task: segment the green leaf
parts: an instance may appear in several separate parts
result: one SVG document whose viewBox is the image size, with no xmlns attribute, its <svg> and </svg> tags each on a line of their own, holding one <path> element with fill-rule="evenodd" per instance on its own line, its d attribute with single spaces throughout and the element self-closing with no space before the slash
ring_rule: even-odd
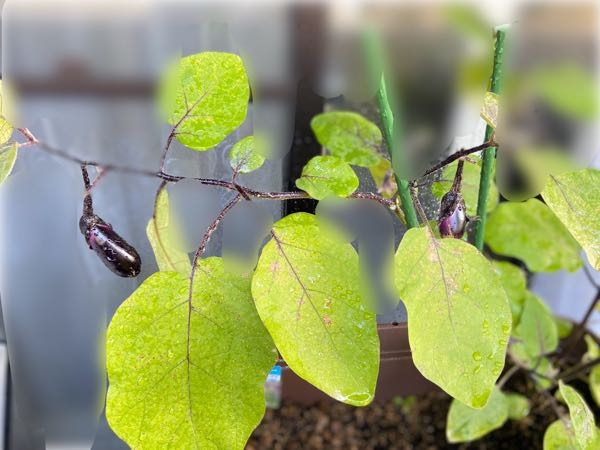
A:
<svg viewBox="0 0 600 450">
<path fill-rule="evenodd" d="M 13 131 L 13 127 L 9 121 L 7 117 L 10 107 L 6 103 L 13 103 L 7 100 L 7 94 L 1 80 L 0 81 L 0 145 L 6 144 L 12 136 Z M 1 170 L 0 175 L 4 173 L 5 171 L 3 167 L 0 167 Z M 0 165 L 4 164 L 2 159 L 0 159 Z M 5 147 L 7 146 L 3 146 L 0 150 L 1 153 Z M 0 181 L 2 182 L 6 176 Z"/>
<path fill-rule="evenodd" d="M 544 201 L 566 227 L 583 248 L 591 264 L 596 270 L 600 270 L 600 216 L 597 211 L 600 204 L 600 170 L 586 169 L 579 171 L 550 176 L 542 194 Z"/>
<path fill-rule="evenodd" d="M 188 254 L 180 250 L 182 238 L 177 224 L 171 222 L 171 214 L 167 190 L 162 188 L 158 196 L 154 216 L 148 223 L 146 230 L 147 237 L 153 249 L 158 266 L 160 271 L 171 271 L 178 272 L 186 276 L 190 275 L 191 269 L 191 264 Z"/>
<path fill-rule="evenodd" d="M 597 358 L 600 356 L 600 348 L 593 337 L 587 334 L 584 337 L 587 348 L 586 352 L 582 358 L 582 362 L 587 362 Z"/>
<path fill-rule="evenodd" d="M 492 92 L 486 92 L 483 105 L 480 114 L 489 126 L 495 129 L 497 126 L 499 96 Z"/>
<path fill-rule="evenodd" d="M 380 129 L 372 122 L 357 113 L 344 111 L 335 111 L 316 115 L 311 122 L 311 126 L 319 143 L 328 149 L 331 154 L 350 164 L 366 167 L 370 167 L 379 163 L 381 156 L 377 153 L 382 144 L 382 135 Z"/>
<path fill-rule="evenodd" d="M 487 402 L 496 381 L 504 366 L 506 349 L 511 327 L 511 315 L 508 300 L 498 276 L 489 262 L 476 248 L 459 239 L 435 239 L 427 228 L 418 228 L 407 231 L 395 255 L 395 275 L 398 292 L 408 311 L 408 333 L 414 363 L 422 374 L 456 399 L 474 408 L 482 408 Z"/>
<path fill-rule="evenodd" d="M 451 403 L 447 419 L 446 436 L 449 443 L 468 442 L 478 439 L 490 432 L 501 427 L 505 423 L 508 418 L 509 405 L 506 396 L 498 389 L 494 388 L 485 407 L 481 409 L 473 409 L 466 405 L 455 399 Z"/>
<path fill-rule="evenodd" d="M 590 389 L 592 396 L 597 404 L 600 405 L 600 365 L 597 364 L 591 368 L 588 380 Z M 588 362 L 600 357 L 600 348 L 595 339 L 591 336 L 586 334 L 584 337 L 587 347 L 587 351 L 582 358 L 582 362 Z"/>
<path fill-rule="evenodd" d="M 346 197 L 353 193 L 359 186 L 359 180 L 351 166 L 338 158 L 333 156 L 315 156 L 303 167 L 301 178 L 296 180 L 296 186 L 300 189 L 305 191 L 313 198 L 319 200 L 331 195 L 341 197 Z"/>
<path fill-rule="evenodd" d="M 248 173 L 258 169 L 262 166 L 265 160 L 264 156 L 257 150 L 254 136 L 247 136 L 236 143 L 232 148 L 229 155 L 230 164 L 233 169 L 239 173 Z"/>
<path fill-rule="evenodd" d="M 524 271 L 512 264 L 504 261 L 492 261 L 492 264 L 496 272 L 500 277 L 501 283 L 509 299 L 512 316 L 512 325 L 513 329 L 518 325 L 527 294 L 526 279 Z"/>
<path fill-rule="evenodd" d="M 248 438 L 263 417 L 265 409 L 264 382 L 277 358 L 273 343 L 257 315 L 250 292 L 250 280 L 224 271 L 221 258 L 209 258 L 199 262 L 194 283 L 191 309 L 188 305 L 189 278 L 174 272 L 159 272 L 152 275 L 120 306 L 109 325 L 107 339 L 107 367 L 110 384 L 107 396 L 106 416 L 112 429 L 133 448 L 154 449 L 179 448 L 243 449 Z"/>
<path fill-rule="evenodd" d="M 598 90 L 593 76 L 577 65 L 564 65 L 559 67 L 548 67 L 540 68 L 527 75 L 526 81 L 529 88 L 557 111 L 571 117 L 582 120 L 595 118 L 598 110 L 597 98 Z"/>
<path fill-rule="evenodd" d="M 10 174 L 13 168 L 16 161 L 18 149 L 18 144 L 15 142 L 0 146 L 0 184 L 3 183 Z"/>
<path fill-rule="evenodd" d="M 544 435 L 543 446 L 543 450 L 578 450 L 578 446 L 575 444 L 575 440 L 571 423 L 566 427 L 562 420 L 559 419 L 549 425 Z"/>
<path fill-rule="evenodd" d="M 596 365 L 590 370 L 589 381 L 589 385 L 592 396 L 598 406 L 600 406 L 600 365 Z"/>
<path fill-rule="evenodd" d="M 529 400 L 525 397 L 519 394 L 510 393 L 505 395 L 507 400 L 508 408 L 508 417 L 513 420 L 520 420 L 524 418 L 529 414 L 530 410 L 530 404 Z"/>
<path fill-rule="evenodd" d="M 572 330 L 573 326 L 573 322 L 567 319 L 562 318 L 557 316 L 553 316 L 554 321 L 556 325 L 559 339 L 563 339 L 569 336 Z"/>
<path fill-rule="evenodd" d="M 540 358 L 556 349 L 558 344 L 558 331 L 552 314 L 547 306 L 538 297 L 531 293 L 528 293 L 524 305 L 519 323 L 515 328 L 513 334 L 516 339 L 511 346 L 511 354 L 524 365 L 529 368 L 536 368 L 540 363 Z"/>
<path fill-rule="evenodd" d="M 559 380 L 559 389 L 569 409 L 571 421 L 576 441 L 580 448 L 587 450 L 592 450 L 600 448 L 600 436 L 599 431 L 595 424 L 593 413 L 580 395 L 576 390 Z"/>
<path fill-rule="evenodd" d="M 369 170 L 377 188 L 377 192 L 385 198 L 391 198 L 397 193 L 397 186 L 391 165 L 391 161 L 381 156 L 379 163 L 370 167 Z"/>
<path fill-rule="evenodd" d="M 307 213 L 297 213 L 288 216 L 275 223 L 272 232 L 272 238 L 263 249 L 252 282 L 252 292 L 260 317 L 269 331 L 285 361 L 295 373 L 337 400 L 357 406 L 366 405 L 372 401 L 379 368 L 379 344 L 375 315 L 367 310 L 363 303 L 360 292 L 360 275 L 357 254 L 351 245 L 331 238 L 327 233 L 320 230 L 315 216 Z"/>
<path fill-rule="evenodd" d="M 476 216 L 481 165 L 480 159 L 477 164 L 472 164 L 466 161 L 463 167 L 462 194 L 467 208 L 467 215 Z M 453 162 L 444 168 L 442 175 L 442 180 L 432 183 L 431 188 L 432 193 L 439 199 L 451 189 L 458 162 Z M 491 212 L 498 204 L 498 191 L 494 183 L 491 183 L 487 202 L 487 213 Z"/>
<path fill-rule="evenodd" d="M 582 262 L 579 254 L 580 248 L 569 232 L 548 207 L 535 198 L 522 203 L 505 202 L 501 204 L 490 214 L 485 231 L 485 242 L 495 253 L 517 258 L 523 261 L 532 272 L 549 272 L 561 269 L 565 269 L 572 272 L 582 267 Z"/>
<path fill-rule="evenodd" d="M 171 67 L 162 80 L 159 90 L 159 103 L 168 123 L 176 127 L 176 137 L 183 145 L 195 150 L 207 150 L 218 144 L 245 120 L 249 98 L 249 87 L 246 73 L 241 58 L 235 54 L 215 52 L 205 52 L 181 58 L 176 66 Z"/>
</svg>

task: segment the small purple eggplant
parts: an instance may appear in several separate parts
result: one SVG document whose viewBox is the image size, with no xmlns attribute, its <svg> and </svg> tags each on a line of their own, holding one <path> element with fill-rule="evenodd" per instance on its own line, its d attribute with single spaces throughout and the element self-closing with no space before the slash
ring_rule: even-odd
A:
<svg viewBox="0 0 600 450">
<path fill-rule="evenodd" d="M 462 238 L 465 232 L 467 223 L 470 221 L 466 213 L 466 206 L 461 193 L 462 175 L 464 162 L 461 158 L 458 162 L 456 173 L 451 190 L 444 195 L 441 201 L 440 212 L 438 219 L 438 227 L 441 237 L 445 237 Z"/>
<path fill-rule="evenodd" d="M 137 251 L 119 235 L 114 231 L 111 225 L 107 223 L 97 215 L 93 211 L 92 199 L 90 193 L 90 182 L 86 166 L 82 164 L 81 168 L 86 192 L 83 204 L 83 214 L 79 221 L 79 228 L 84 237 L 89 248 L 95 251 L 106 267 L 116 274 L 122 277 L 135 277 L 140 273 L 141 267 L 141 259 Z"/>
</svg>

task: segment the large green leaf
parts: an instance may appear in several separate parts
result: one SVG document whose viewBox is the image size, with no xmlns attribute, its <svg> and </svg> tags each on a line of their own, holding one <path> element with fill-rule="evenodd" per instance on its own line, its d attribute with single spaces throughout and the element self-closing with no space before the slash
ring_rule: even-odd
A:
<svg viewBox="0 0 600 450">
<path fill-rule="evenodd" d="M 459 239 L 435 239 L 427 228 L 418 228 L 407 231 L 395 255 L 395 275 L 398 292 L 408 311 L 408 332 L 414 363 L 421 373 L 458 400 L 473 408 L 482 408 L 486 404 L 496 381 L 504 366 L 506 348 L 511 329 L 511 314 L 507 297 L 498 276 L 489 262 L 476 248 Z"/>
<path fill-rule="evenodd" d="M 559 380 L 559 389 L 569 409 L 571 421 L 576 441 L 580 448 L 584 450 L 595 450 L 600 448 L 600 434 L 598 429 L 595 424 L 594 415 L 579 393 L 576 390 Z"/>
<path fill-rule="evenodd" d="M 146 233 L 154 252 L 158 266 L 160 271 L 173 271 L 181 273 L 187 276 L 191 271 L 191 265 L 188 254 L 180 250 L 182 239 L 177 224 L 172 222 L 167 190 L 163 188 L 159 194 L 156 204 L 155 213 L 155 217 L 149 220 L 146 230 Z"/>
<path fill-rule="evenodd" d="M 509 405 L 505 394 L 496 388 L 494 388 L 485 407 L 478 409 L 474 409 L 455 399 L 451 403 L 447 418 L 446 435 L 448 442 L 453 443 L 473 441 L 502 426 L 508 418 Z"/>
<path fill-rule="evenodd" d="M 314 214 L 296 213 L 283 218 L 274 225 L 271 238 L 262 251 L 252 282 L 252 291 L 259 314 L 286 362 L 295 373 L 337 400 L 357 406 L 366 405 L 372 401 L 379 368 L 379 345 L 375 315 L 367 310 L 361 298 L 358 256 L 351 245 L 332 238 L 320 229 Z"/>
<path fill-rule="evenodd" d="M 19 145 L 15 142 L 0 146 L 0 184 L 3 183 L 10 173 L 11 173 L 17 158 L 18 146 Z"/>
<path fill-rule="evenodd" d="M 600 205 L 600 170 L 586 169 L 579 171 L 565 173 L 558 175 L 551 175 L 548 180 L 542 193 L 544 200 L 583 248 L 590 262 L 596 270 L 600 270 L 600 216 L 598 212 Z"/>
<path fill-rule="evenodd" d="M 481 169 L 479 160 L 478 164 L 473 164 L 466 162 L 463 167 L 462 193 L 467 209 L 467 214 L 474 216 L 476 215 L 479 187 L 480 173 Z M 431 191 L 437 198 L 441 199 L 451 188 L 456 171 L 457 165 L 457 161 L 443 168 L 442 176 L 442 180 L 434 182 L 431 187 Z M 494 183 L 491 183 L 487 202 L 487 212 L 491 212 L 498 205 L 498 191 Z"/>
<path fill-rule="evenodd" d="M 248 173 L 258 169 L 262 166 L 265 160 L 263 153 L 258 151 L 255 136 L 247 136 L 236 143 L 232 148 L 229 155 L 230 163 L 231 167 L 238 173 Z"/>
<path fill-rule="evenodd" d="M 181 58 L 177 64 L 168 70 L 160 85 L 159 94 L 160 105 L 167 120 L 171 125 L 176 126 L 176 138 L 184 145 L 195 150 L 207 150 L 218 144 L 245 120 L 249 98 L 249 87 L 246 73 L 241 58 L 235 54 L 215 52 L 205 52 Z"/>
<path fill-rule="evenodd" d="M 495 270 L 499 275 L 502 284 L 509 299 L 512 315 L 512 323 L 513 329 L 518 325 L 523 306 L 527 295 L 526 279 L 525 274 L 520 268 L 508 262 L 502 261 L 493 261 L 492 263 Z"/>
<path fill-rule="evenodd" d="M 110 384 L 107 397 L 106 415 L 112 429 L 133 448 L 144 449 L 205 449 L 243 449 L 248 437 L 263 417 L 265 406 L 263 386 L 267 375 L 277 358 L 273 343 L 257 315 L 250 293 L 250 280 L 225 272 L 221 258 L 209 258 L 199 262 L 193 289 L 192 304 L 188 304 L 189 278 L 174 272 L 159 272 L 146 279 L 118 309 L 109 326 L 107 340 L 107 367 Z"/>
<path fill-rule="evenodd" d="M 538 297 L 529 292 L 524 304 L 519 323 L 514 330 L 515 341 L 511 346 L 511 354 L 524 365 L 530 368 L 538 368 L 543 355 L 553 352 L 557 348 L 558 342 L 558 333 L 556 324 L 552 315 L 549 309 Z"/>
<path fill-rule="evenodd" d="M 349 164 L 334 156 L 315 156 L 303 167 L 301 178 L 296 180 L 296 186 L 300 189 L 305 191 L 313 198 L 319 200 L 331 195 L 341 197 L 346 197 L 354 192 L 359 187 L 359 180 L 353 169 Z"/>
<path fill-rule="evenodd" d="M 550 424 L 550 425 L 546 430 L 543 441 L 543 450 L 579 450 L 576 444 L 574 435 L 571 423 L 566 424 L 560 419 Z"/>
<path fill-rule="evenodd" d="M 582 262 L 579 255 L 580 247 L 565 227 L 550 209 L 537 199 L 531 199 L 522 203 L 507 202 L 500 204 L 489 217 L 485 232 L 485 242 L 495 253 L 514 257 L 523 261 L 532 272 L 547 272 L 562 269 L 574 271 L 582 267 Z"/>
<path fill-rule="evenodd" d="M 334 111 L 316 115 L 311 122 L 311 126 L 319 143 L 328 149 L 331 154 L 350 164 L 366 167 L 370 167 L 379 163 L 381 156 L 377 153 L 382 143 L 382 135 L 380 129 L 373 123 L 359 114 L 345 111 Z"/>
</svg>

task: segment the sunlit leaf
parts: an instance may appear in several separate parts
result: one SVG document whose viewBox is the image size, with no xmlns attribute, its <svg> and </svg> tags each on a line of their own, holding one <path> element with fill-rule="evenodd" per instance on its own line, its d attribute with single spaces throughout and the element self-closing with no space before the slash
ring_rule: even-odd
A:
<svg viewBox="0 0 600 450">
<path fill-rule="evenodd" d="M 0 146 L 0 184 L 4 182 L 6 178 L 10 175 L 16 161 L 18 150 L 18 144 L 15 142 Z"/>
<path fill-rule="evenodd" d="M 194 448 L 243 449 L 248 438 L 263 417 L 265 409 L 264 382 L 277 357 L 273 343 L 257 315 L 250 292 L 250 280 L 225 272 L 221 258 L 209 258 L 200 262 L 196 273 L 191 308 L 188 302 L 190 278 L 174 272 L 159 272 L 146 279 L 130 297 L 119 307 L 110 324 L 107 337 L 107 367 L 110 385 L 107 396 L 106 415 L 112 430 L 133 448 L 146 449 L 190 449 Z"/>
<path fill-rule="evenodd" d="M 543 450 L 580 450 L 576 444 L 572 426 L 570 423 L 566 424 L 560 419 L 550 424 L 550 425 L 546 430 L 544 435 L 543 446 Z"/>
<path fill-rule="evenodd" d="M 359 406 L 372 402 L 379 368 L 379 344 L 375 315 L 367 310 L 363 303 L 360 292 L 360 276 L 357 254 L 351 245 L 331 238 L 327 233 L 320 230 L 315 216 L 307 213 L 296 213 L 283 218 L 274 225 L 271 238 L 262 251 L 252 282 L 252 293 L 261 318 L 274 340 L 283 358 L 295 373 L 337 400 Z"/>
<path fill-rule="evenodd" d="M 247 136 L 236 143 L 232 148 L 229 155 L 230 163 L 231 167 L 238 173 L 248 173 L 258 169 L 263 165 L 265 159 L 262 153 L 258 151 L 254 136 Z"/>
<path fill-rule="evenodd" d="M 587 169 L 579 171 L 550 176 L 546 185 L 542 192 L 542 196 L 547 204 L 583 248 L 591 264 L 596 270 L 600 270 L 600 217 L 598 210 L 600 203 L 600 170 Z"/>
<path fill-rule="evenodd" d="M 502 426 L 508 418 L 509 405 L 506 396 L 498 389 L 494 388 L 485 407 L 481 409 L 473 409 L 466 405 L 455 399 L 451 403 L 447 418 L 446 435 L 448 442 L 453 443 L 473 441 Z"/>
<path fill-rule="evenodd" d="M 373 123 L 358 113 L 343 111 L 334 111 L 316 115 L 311 122 L 311 126 L 320 144 L 329 150 L 331 154 L 350 164 L 367 167 L 378 164 L 380 160 L 378 151 L 382 143 L 382 135 L 380 129 Z"/>
<path fill-rule="evenodd" d="M 474 247 L 459 239 L 435 239 L 427 228 L 418 228 L 407 231 L 395 255 L 395 275 L 398 292 L 408 311 L 408 333 L 414 363 L 421 373 L 455 398 L 471 407 L 480 408 L 486 404 L 496 381 L 504 366 L 506 348 L 511 328 L 511 314 L 507 297 L 499 278 L 489 261 Z"/>
<path fill-rule="evenodd" d="M 528 399 L 522 395 L 513 393 L 507 393 L 505 394 L 508 406 L 508 417 L 513 420 L 520 420 L 524 418 L 529 414 L 530 410 L 530 403 Z"/>
<path fill-rule="evenodd" d="M 7 143 L 11 137 L 13 132 L 13 126 L 11 125 L 9 116 L 10 112 L 10 105 L 7 103 L 13 103 L 6 98 L 10 96 L 4 91 L 6 91 L 5 87 L 0 79 L 0 145 Z M 3 170 L 0 174 L 5 172 Z M 2 162 L 0 159 L 0 165 Z M 2 150 L 0 148 L 0 153 Z"/>
<path fill-rule="evenodd" d="M 183 145 L 195 150 L 207 150 L 218 144 L 245 120 L 249 98 L 249 87 L 246 73 L 241 58 L 235 54 L 216 52 L 205 52 L 181 58 L 166 74 L 161 83 L 159 91 L 159 103 L 168 123 L 176 127 L 176 137 Z"/>
<path fill-rule="evenodd" d="M 496 272 L 499 274 L 502 285 L 509 299 L 512 315 L 512 323 L 513 329 L 518 325 L 524 302 L 527 296 L 526 279 L 524 271 L 518 267 L 508 262 L 502 261 L 492 261 L 492 264 Z"/>
<path fill-rule="evenodd" d="M 582 267 L 582 262 L 579 255 L 580 247 L 573 237 L 552 211 L 545 205 L 537 199 L 531 199 L 522 203 L 505 202 L 500 204 L 490 215 L 485 231 L 485 243 L 497 254 L 514 257 L 523 261 L 532 272 L 548 272 L 563 269 L 574 271 Z"/>
<path fill-rule="evenodd" d="M 480 114 L 481 116 L 489 126 L 495 129 L 497 127 L 499 96 L 492 92 L 486 92 L 484 99 L 483 105 Z"/>
<path fill-rule="evenodd" d="M 576 390 L 559 380 L 559 389 L 569 409 L 570 416 L 576 442 L 581 449 L 588 450 L 595 450 L 600 448 L 600 434 L 598 429 L 595 424 L 594 415 L 579 393 Z"/>
<path fill-rule="evenodd" d="M 467 214 L 472 216 L 476 215 L 481 167 L 479 157 L 478 164 L 473 164 L 469 162 L 465 162 L 463 169 L 462 193 L 467 209 Z M 441 199 L 451 188 L 457 167 L 457 161 L 444 168 L 441 181 L 432 182 L 431 191 L 437 198 Z M 491 212 L 498 204 L 498 191 L 494 183 L 491 183 L 487 202 L 487 212 Z"/>
<path fill-rule="evenodd" d="M 305 191 L 313 198 L 319 200 L 331 195 L 341 197 L 346 197 L 354 192 L 359 187 L 359 180 L 351 166 L 335 156 L 315 156 L 303 167 L 301 178 L 296 180 L 296 186 L 300 189 Z"/>
<path fill-rule="evenodd" d="M 146 233 L 152 247 L 160 271 L 173 271 L 181 273 L 187 276 L 191 271 L 191 264 L 188 254 L 180 250 L 182 247 L 181 243 L 182 238 L 177 224 L 172 222 L 167 189 L 162 189 L 159 194 L 156 205 L 155 218 L 150 219 L 146 229 Z"/>
</svg>

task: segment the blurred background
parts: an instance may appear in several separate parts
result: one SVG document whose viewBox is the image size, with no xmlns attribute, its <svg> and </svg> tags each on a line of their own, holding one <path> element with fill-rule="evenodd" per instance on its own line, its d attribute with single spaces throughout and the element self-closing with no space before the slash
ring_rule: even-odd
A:
<svg viewBox="0 0 600 450">
<path fill-rule="evenodd" d="M 242 56 L 251 81 L 252 99 L 246 122 L 212 152 L 192 152 L 175 143 L 166 170 L 177 175 L 229 178 L 231 174 L 226 154 L 233 143 L 247 135 L 260 132 L 268 136 L 273 156 L 259 171 L 240 177 L 240 182 L 257 190 L 291 190 L 305 162 L 322 151 L 309 128 L 313 115 L 333 109 L 354 109 L 378 123 L 373 97 L 376 90 L 360 39 L 365 29 L 375 30 L 383 37 L 385 71 L 402 114 L 403 144 L 409 156 L 408 175 L 414 177 L 455 149 L 481 144 L 486 126 L 479 114 L 492 67 L 494 26 L 511 24 L 505 86 L 497 138 L 507 156 L 499 157 L 497 183 L 506 198 L 536 195 L 535 188 L 514 180 L 512 153 L 557 151 L 572 156 L 580 165 L 599 167 L 597 126 L 598 7 L 595 2 L 410 2 L 406 1 L 252 2 L 165 1 L 161 2 L 60 1 L 2 0 L 2 80 L 15 94 L 15 123 L 29 128 L 40 140 L 86 159 L 156 170 L 169 129 L 154 109 L 154 88 L 164 66 L 174 57 L 210 50 L 235 52 Z M 78 166 L 30 147 L 21 152 L 13 174 L 0 190 L 1 295 L 4 344 L 0 352 L 0 447 L 12 450 L 52 448 L 113 449 L 128 448 L 108 428 L 103 412 L 106 383 L 103 358 L 104 329 L 116 308 L 156 267 L 145 232 L 159 180 L 110 172 L 94 190 L 95 209 L 138 249 L 144 263 L 141 275 L 134 279 L 117 279 L 92 257 L 77 229 L 83 190 Z M 559 314 L 576 320 L 583 314 L 595 291 L 582 273 L 558 273 L 535 276 L 529 283 Z M 193 183 L 179 183 L 170 190 L 192 252 L 204 227 L 229 198 Z M 364 229 L 394 230 L 372 234 L 371 250 L 401 239 L 404 226 L 394 218 L 370 212 Z M 245 227 L 260 229 L 262 223 L 296 211 L 315 211 L 315 202 L 304 200 L 282 204 L 270 201 L 259 205 L 260 214 Z M 404 324 L 407 315 L 401 306 L 378 317 L 381 324 Z M 211 242 L 210 254 L 221 253 L 221 230 Z M 361 188 L 375 189 L 368 172 L 361 175 Z M 390 365 L 390 379 L 402 384 L 402 372 Z M 243 232 L 232 223 L 229 232 L 233 237 Z M 409 388 L 398 388 L 397 394 L 411 393 Z M 599 314 L 591 321 L 600 330 Z"/>
</svg>

